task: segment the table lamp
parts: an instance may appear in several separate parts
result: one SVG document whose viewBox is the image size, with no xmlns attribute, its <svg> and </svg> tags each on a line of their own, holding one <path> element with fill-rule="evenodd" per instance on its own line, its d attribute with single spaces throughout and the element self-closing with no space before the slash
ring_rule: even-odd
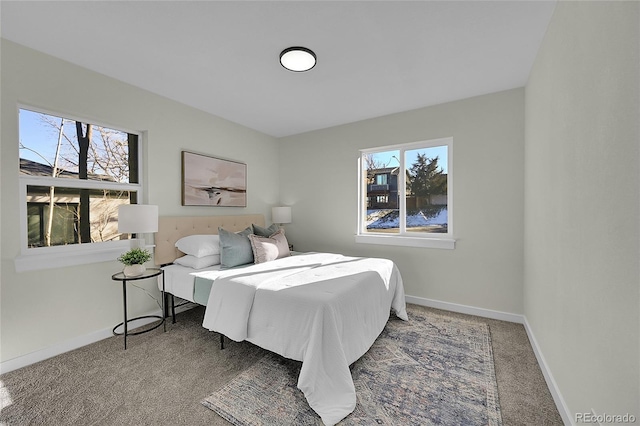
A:
<svg viewBox="0 0 640 426">
<path fill-rule="evenodd" d="M 291 210 L 291 206 L 282 206 L 280 207 L 272 207 L 272 222 L 280 225 L 288 223 L 291 223 L 292 219 Z"/>
<path fill-rule="evenodd" d="M 118 232 L 125 233 L 134 234 L 132 240 L 132 248 L 143 248 L 145 244 L 144 237 L 138 239 L 136 234 L 153 233 L 158 231 L 158 205 L 125 204 L 118 207 Z"/>
</svg>

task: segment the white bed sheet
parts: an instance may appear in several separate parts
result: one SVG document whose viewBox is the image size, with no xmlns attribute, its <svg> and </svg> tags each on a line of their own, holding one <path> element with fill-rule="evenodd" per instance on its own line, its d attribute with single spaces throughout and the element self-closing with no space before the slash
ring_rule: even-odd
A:
<svg viewBox="0 0 640 426">
<path fill-rule="evenodd" d="M 175 296 L 195 303 L 194 298 L 195 277 L 205 275 L 209 277 L 215 277 L 216 273 L 220 272 L 220 265 L 216 265 L 201 269 L 195 269 L 176 264 L 164 267 L 165 288 L 165 292 L 172 294 Z M 158 289 L 162 290 L 161 276 L 158 281 Z"/>
<path fill-rule="evenodd" d="M 318 413 L 326 425 L 334 425 L 353 411 L 356 403 L 355 389 L 349 367 L 368 350 L 387 324 L 391 309 L 401 319 L 407 320 L 403 283 L 396 265 L 388 259 L 357 258 L 327 253 L 310 253 L 281 259 L 237 270 L 204 273 L 200 276 L 214 280 L 203 322 L 204 328 L 221 333 L 236 341 L 246 340 L 283 356 L 303 362 L 297 386 L 304 394 L 312 409 Z"/>
</svg>

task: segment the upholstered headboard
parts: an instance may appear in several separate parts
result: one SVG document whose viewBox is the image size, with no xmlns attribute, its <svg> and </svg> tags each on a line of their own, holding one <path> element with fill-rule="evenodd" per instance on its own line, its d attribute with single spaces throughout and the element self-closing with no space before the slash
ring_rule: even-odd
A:
<svg viewBox="0 0 640 426">
<path fill-rule="evenodd" d="M 254 224 L 261 226 L 265 226 L 265 220 L 263 215 L 259 214 L 252 215 L 218 216 L 169 216 L 159 217 L 159 224 L 158 231 L 155 235 L 154 261 L 156 265 L 161 265 L 170 263 L 184 254 L 175 247 L 176 240 L 189 235 L 204 234 L 218 234 L 218 228 L 222 227 L 227 230 L 235 232 L 240 231 Z"/>
</svg>

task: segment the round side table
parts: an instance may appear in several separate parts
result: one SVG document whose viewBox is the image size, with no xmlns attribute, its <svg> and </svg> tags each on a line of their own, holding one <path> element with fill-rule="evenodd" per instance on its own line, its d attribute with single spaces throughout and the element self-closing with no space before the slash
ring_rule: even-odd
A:
<svg viewBox="0 0 640 426">
<path fill-rule="evenodd" d="M 164 308 L 165 290 L 164 270 L 159 268 L 147 268 L 143 274 L 136 276 L 126 276 L 122 271 L 112 275 L 112 280 L 122 282 L 123 294 L 124 316 L 123 322 L 116 325 L 113 329 L 113 335 L 124 335 L 124 349 L 127 350 L 127 336 L 142 334 L 153 330 L 162 325 L 164 326 L 164 332 L 166 332 L 166 324 L 164 316 L 165 306 Z M 158 276 L 162 276 L 162 316 L 156 315 L 148 315 L 127 319 L 127 298 L 126 285 L 128 281 L 134 281 L 152 278 Z M 146 318 L 156 318 L 160 320 L 158 324 L 151 328 L 135 332 L 128 332 L 128 323 L 137 320 Z M 116 332 L 116 328 L 123 326 L 123 332 Z"/>
</svg>

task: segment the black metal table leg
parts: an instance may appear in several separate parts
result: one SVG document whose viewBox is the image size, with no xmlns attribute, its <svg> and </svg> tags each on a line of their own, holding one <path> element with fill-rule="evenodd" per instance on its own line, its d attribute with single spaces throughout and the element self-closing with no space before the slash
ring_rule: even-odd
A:
<svg viewBox="0 0 640 426">
<path fill-rule="evenodd" d="M 126 285 L 126 280 L 123 280 L 123 291 L 124 313 L 124 320 L 123 325 L 124 333 L 124 348 L 126 351 L 127 347 L 127 334 L 128 330 L 127 323 L 128 325 L 127 316 L 127 306 Z"/>
</svg>

